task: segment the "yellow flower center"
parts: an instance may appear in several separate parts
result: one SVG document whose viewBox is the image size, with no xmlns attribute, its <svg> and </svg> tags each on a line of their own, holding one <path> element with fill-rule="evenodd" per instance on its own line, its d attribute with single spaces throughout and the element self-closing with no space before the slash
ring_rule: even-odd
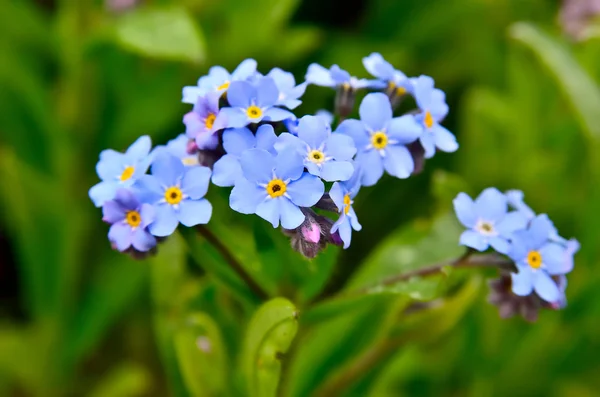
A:
<svg viewBox="0 0 600 397">
<path fill-rule="evenodd" d="M 123 182 L 129 180 L 133 175 L 135 171 L 135 169 L 133 166 L 129 166 L 125 168 L 120 177 L 120 181 Z"/>
<path fill-rule="evenodd" d="M 434 124 L 434 121 L 432 116 L 430 112 L 428 111 L 425 112 L 424 123 L 427 128 L 431 128 Z"/>
<path fill-rule="evenodd" d="M 258 107 L 254 105 L 248 107 L 246 112 L 248 117 L 252 119 L 258 118 L 262 116 L 262 110 Z"/>
<path fill-rule="evenodd" d="M 281 196 L 286 193 L 287 187 L 285 183 L 285 182 L 279 179 L 274 179 L 270 181 L 266 187 L 266 190 L 270 197 L 275 198 Z"/>
<path fill-rule="evenodd" d="M 171 205 L 176 205 L 180 203 L 183 198 L 183 194 L 180 188 L 174 186 L 169 188 L 165 191 L 165 192 L 164 196 L 167 203 Z"/>
<path fill-rule="evenodd" d="M 141 223 L 141 215 L 136 211 L 129 211 L 126 213 L 126 217 L 125 219 L 128 224 L 133 228 L 138 227 Z"/>
<path fill-rule="evenodd" d="M 539 252 L 537 251 L 530 251 L 528 254 L 527 258 L 527 262 L 530 267 L 534 269 L 538 269 L 541 267 L 542 263 L 542 258 Z"/>
<path fill-rule="evenodd" d="M 318 150 L 311 150 L 308 155 L 308 159 L 313 162 L 319 164 L 324 162 L 325 161 L 325 157 L 324 153 Z"/>
<path fill-rule="evenodd" d="M 213 126 L 216 119 L 216 115 L 213 113 L 209 113 L 205 120 L 205 125 L 207 129 L 212 129 Z"/>
<path fill-rule="evenodd" d="M 377 131 L 371 136 L 371 140 L 372 146 L 376 149 L 380 150 L 383 149 L 387 146 L 388 142 L 388 138 L 386 134 L 385 133 L 381 131 Z"/>
<path fill-rule="evenodd" d="M 223 84 L 217 87 L 217 90 L 224 90 L 228 89 L 228 88 L 230 84 L 230 82 L 229 81 L 225 81 Z"/>
<path fill-rule="evenodd" d="M 398 87 L 394 82 L 390 81 L 388 84 L 388 93 L 391 94 L 395 94 L 396 96 L 400 96 L 405 95 L 407 91 L 406 90 L 404 87 Z"/>
<path fill-rule="evenodd" d="M 199 161 L 197 156 L 190 156 L 182 158 L 182 163 L 186 166 L 190 166 L 199 165 Z"/>
<path fill-rule="evenodd" d="M 344 197 L 344 213 L 347 214 L 349 213 L 351 206 L 352 202 L 351 198 L 349 194 L 346 194 Z"/>
</svg>

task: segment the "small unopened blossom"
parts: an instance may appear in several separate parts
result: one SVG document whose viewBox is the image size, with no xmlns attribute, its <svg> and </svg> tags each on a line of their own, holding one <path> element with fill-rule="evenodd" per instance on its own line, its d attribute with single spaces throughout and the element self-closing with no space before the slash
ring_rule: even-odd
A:
<svg viewBox="0 0 600 397">
<path fill-rule="evenodd" d="M 352 206 L 354 197 L 358 194 L 361 186 L 360 181 L 360 170 L 358 170 L 352 178 L 346 182 L 338 182 L 334 183 L 329 193 L 329 195 L 337 207 L 340 215 L 338 220 L 334 224 L 331 229 L 332 233 L 338 232 L 343 244 L 344 249 L 348 248 L 351 242 L 352 230 L 359 231 L 363 228 L 359 222 L 356 214 Z"/>
<path fill-rule="evenodd" d="M 156 220 L 148 227 L 153 236 L 164 237 L 172 234 L 179 223 L 189 227 L 208 223 L 212 214 L 212 206 L 204 197 L 207 191 L 211 173 L 210 169 L 202 166 L 194 167 L 185 167 L 177 157 L 164 153 L 154 159 L 151 169 L 152 175 L 145 175 L 137 181 L 135 188 L 143 201 L 153 205 L 156 212 Z"/>
<path fill-rule="evenodd" d="M 527 219 L 521 212 L 508 212 L 507 197 L 495 188 L 487 188 L 473 201 L 466 193 L 460 193 L 453 201 L 455 212 L 460 222 L 469 229 L 461 233 L 460 244 L 483 252 L 491 246 L 500 253 L 507 254 L 510 248 L 509 240 L 515 231 L 523 229 L 527 226 Z"/>
<path fill-rule="evenodd" d="M 190 167 L 199 165 L 199 162 L 197 150 L 194 148 L 190 154 L 190 142 L 193 142 L 185 134 L 181 134 L 176 138 L 171 140 L 164 146 L 158 146 L 152 151 L 152 155 L 155 156 L 165 152 L 170 154 L 180 159 L 184 166 Z"/>
<path fill-rule="evenodd" d="M 237 180 L 243 177 L 242 169 L 240 163 L 240 157 L 244 151 L 256 148 L 265 150 L 274 155 L 276 154 L 274 147 L 277 138 L 271 125 L 261 125 L 254 134 L 248 128 L 228 129 L 223 133 L 223 146 L 227 154 L 220 158 L 213 166 L 212 182 L 218 186 L 225 187 L 234 186 Z"/>
<path fill-rule="evenodd" d="M 155 212 L 153 207 L 148 204 L 142 204 L 134 195 L 131 191 L 121 188 L 116 193 L 116 197 L 112 200 L 105 202 L 103 206 L 103 220 L 111 225 L 108 235 L 109 240 L 117 250 L 123 252 L 133 247 L 136 251 L 145 252 L 156 246 L 156 238 L 149 232 L 147 228 L 155 219 Z"/>
<path fill-rule="evenodd" d="M 289 118 L 294 117 L 292 113 L 284 109 L 275 106 L 279 96 L 279 91 L 273 79 L 269 77 L 262 77 L 254 85 L 248 82 L 242 81 L 233 82 L 228 89 L 227 99 L 231 107 L 222 108 L 216 121 L 217 124 L 225 128 L 239 128 L 258 123 L 264 120 L 272 122 L 281 121 Z"/>
<path fill-rule="evenodd" d="M 414 170 L 414 164 L 413 159 L 406 145 L 418 139 L 422 132 L 420 127 L 411 115 L 393 118 L 391 106 L 387 96 L 381 93 L 374 93 L 366 95 L 359 108 L 360 120 L 349 119 L 342 122 L 335 132 L 348 135 L 353 138 L 357 149 L 355 161 L 362 170 L 362 177 L 361 182 L 363 186 L 372 186 L 381 178 L 385 169 L 390 175 L 400 178 L 408 178 Z"/>
<path fill-rule="evenodd" d="M 510 272 L 502 272 L 499 278 L 493 279 L 488 282 L 490 290 L 488 297 L 489 303 L 498 307 L 500 317 L 504 319 L 510 318 L 516 315 L 521 315 L 527 322 L 535 322 L 538 318 L 539 312 L 544 306 L 545 302 L 535 293 L 525 296 L 516 295 L 512 290 L 512 282 Z"/>
<path fill-rule="evenodd" d="M 401 98 L 408 93 L 412 93 L 413 86 L 409 78 L 402 72 L 396 69 L 378 53 L 373 53 L 363 59 L 363 64 L 369 73 L 384 83 L 386 93 L 390 99 L 393 107 L 398 104 L 400 98 Z"/>
<path fill-rule="evenodd" d="M 318 178 L 304 171 L 303 158 L 293 150 L 280 152 L 276 157 L 261 149 L 251 149 L 241 153 L 240 164 L 245 178 L 237 181 L 231 193 L 230 200 L 231 208 L 243 214 L 256 214 L 269 222 L 276 228 L 280 223 L 284 229 L 294 229 L 301 225 L 305 219 L 305 215 L 299 207 L 311 207 L 323 196 L 324 190 L 323 182 Z"/>
<path fill-rule="evenodd" d="M 219 104 L 220 94 L 212 92 L 198 98 L 193 110 L 184 116 L 183 121 L 186 126 L 186 135 L 191 139 L 195 140 L 196 144 L 199 149 L 215 149 L 219 142 L 218 136 L 214 133 L 220 128 L 216 122 L 219 111 Z"/>
<path fill-rule="evenodd" d="M 138 178 L 145 174 L 150 164 L 150 157 L 151 141 L 149 136 L 142 136 L 135 141 L 127 150 L 124 154 L 110 149 L 105 150 L 100 153 L 100 159 L 96 166 L 96 170 L 101 182 L 93 186 L 89 191 L 89 196 L 94 203 L 96 207 L 101 207 L 105 202 L 114 198 L 118 189 L 130 187 Z"/>
<path fill-rule="evenodd" d="M 305 92 L 307 84 L 306 82 L 297 85 L 293 74 L 285 71 L 279 68 L 273 68 L 266 76 L 273 79 L 279 91 L 279 95 L 276 104 L 283 106 L 289 109 L 295 109 L 302 103 L 299 99 Z"/>
<path fill-rule="evenodd" d="M 454 135 L 444 127 L 439 124 L 446 116 L 448 112 L 448 106 L 445 101 L 445 94 L 440 90 L 435 88 L 433 79 L 428 76 L 421 76 L 412 80 L 414 87 L 414 97 L 421 112 L 415 117 L 423 129 L 423 133 L 420 138 L 420 142 L 425 151 L 425 158 L 432 158 L 437 149 L 446 152 L 453 152 L 457 150 L 459 146 Z"/>
<path fill-rule="evenodd" d="M 286 150 L 292 148 L 303 157 L 305 167 L 311 175 L 319 176 L 326 181 L 341 181 L 348 180 L 354 172 L 354 167 L 351 161 L 356 152 L 354 142 L 351 137 L 337 133 L 332 134 L 329 125 L 317 116 L 305 116 L 299 120 L 297 132 L 298 136 L 287 133 L 280 134 L 275 147 L 278 151 Z"/>
<path fill-rule="evenodd" d="M 254 59 L 246 59 L 231 73 L 221 66 L 210 67 L 208 75 L 201 77 L 198 81 L 197 86 L 187 86 L 183 88 L 183 103 L 196 104 L 199 97 L 203 96 L 210 92 L 216 92 L 220 95 L 227 90 L 233 81 L 243 81 L 248 79 L 256 73 L 257 63 Z"/>
</svg>

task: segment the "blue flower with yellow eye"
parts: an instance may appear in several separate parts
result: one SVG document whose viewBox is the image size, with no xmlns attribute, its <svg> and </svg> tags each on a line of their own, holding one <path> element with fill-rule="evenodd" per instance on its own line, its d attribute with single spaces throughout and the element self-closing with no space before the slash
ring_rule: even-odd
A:
<svg viewBox="0 0 600 397">
<path fill-rule="evenodd" d="M 188 167 L 200 165 L 197 153 L 190 154 L 188 151 L 189 146 L 195 143 L 184 134 L 180 134 L 177 138 L 171 140 L 164 146 L 156 146 L 151 154 L 152 158 L 166 152 L 182 160 L 183 165 Z"/>
<path fill-rule="evenodd" d="M 313 84 L 319 86 L 334 88 L 343 88 L 346 90 L 356 90 L 366 88 L 382 88 L 386 85 L 377 80 L 359 79 L 351 75 L 346 71 L 342 69 L 337 65 L 332 65 L 329 70 L 318 64 L 314 63 L 309 65 L 305 79 L 308 84 Z"/>
<path fill-rule="evenodd" d="M 220 158 L 213 166 L 212 182 L 218 186 L 225 187 L 234 186 L 237 180 L 243 177 L 240 161 L 240 156 L 247 150 L 255 148 L 262 149 L 267 151 L 274 155 L 276 154 L 274 147 L 277 138 L 271 125 L 261 125 L 254 135 L 248 128 L 228 129 L 223 133 L 223 147 L 227 154 Z"/>
<path fill-rule="evenodd" d="M 279 68 L 273 68 L 266 76 L 273 79 L 279 91 L 279 95 L 276 104 L 283 106 L 289 109 L 294 109 L 302 103 L 299 99 L 304 93 L 306 89 L 307 82 L 296 85 L 294 75 Z"/>
<path fill-rule="evenodd" d="M 441 90 L 434 88 L 434 82 L 432 78 L 428 76 L 421 76 L 411 80 L 414 87 L 414 96 L 421 113 L 414 117 L 420 123 L 423 129 L 423 133 L 420 138 L 420 142 L 425 152 L 425 158 L 430 158 L 435 154 L 436 148 L 445 152 L 453 152 L 457 150 L 459 146 L 454 135 L 444 127 L 439 124 L 445 117 L 448 112 L 448 107 L 445 101 L 445 94 Z"/>
<path fill-rule="evenodd" d="M 116 249 L 122 252 L 132 247 L 136 250 L 142 252 L 146 252 L 156 245 L 156 240 L 154 236 L 148 232 L 148 227 L 155 219 L 155 210 L 151 205 L 144 203 L 140 203 L 131 191 L 122 188 L 117 190 L 115 198 L 104 203 L 103 208 L 103 220 L 111 225 L 108 235 L 109 240 Z"/>
<path fill-rule="evenodd" d="M 264 120 L 272 122 L 281 121 L 288 118 L 295 117 L 292 113 L 281 108 L 275 107 L 279 97 L 279 91 L 273 79 L 269 77 L 262 77 L 254 85 L 248 82 L 242 81 L 233 82 L 228 89 L 227 96 L 228 101 L 231 107 L 222 108 L 215 123 L 224 128 L 241 128 L 253 123 L 258 123 Z"/>
<path fill-rule="evenodd" d="M 242 153 L 240 162 L 244 177 L 237 182 L 230 195 L 230 207 L 236 211 L 245 214 L 256 214 L 269 222 L 276 228 L 279 224 L 286 229 L 295 229 L 303 223 L 305 216 L 300 207 L 310 207 L 316 204 L 324 194 L 324 184 L 320 179 L 304 171 L 303 158 L 293 150 L 280 152 L 276 157 L 263 149 L 251 149 Z"/>
<path fill-rule="evenodd" d="M 187 86 L 183 88 L 183 97 L 182 102 L 192 104 L 196 104 L 199 98 L 210 92 L 216 92 L 220 95 L 227 90 L 232 81 L 243 81 L 252 77 L 256 74 L 257 62 L 253 59 L 246 59 L 231 73 L 221 66 L 210 67 L 208 75 L 201 77 L 198 81 L 197 86 Z"/>
<path fill-rule="evenodd" d="M 393 118 L 391 104 L 386 95 L 381 93 L 372 93 L 365 96 L 359 108 L 360 120 L 349 119 L 342 122 L 337 129 L 337 133 L 346 134 L 353 138 L 358 152 L 354 161 L 362 168 L 361 182 L 363 186 L 373 186 L 381 177 L 385 169 L 390 175 L 400 178 L 408 178 L 414 169 L 414 162 L 411 154 L 405 145 L 413 142 L 418 139 L 423 131 L 411 115 Z"/>
<path fill-rule="evenodd" d="M 96 166 L 97 175 L 101 178 L 101 182 L 93 186 L 89 191 L 89 196 L 94 203 L 96 207 L 101 207 L 105 202 L 114 198 L 118 189 L 130 187 L 138 178 L 145 174 L 150 164 L 150 159 L 151 139 L 147 136 L 142 136 L 135 141 L 127 150 L 124 154 L 110 149 L 105 150 L 100 153 L 100 159 Z"/>
<path fill-rule="evenodd" d="M 304 116 L 299 121 L 297 136 L 285 132 L 279 136 L 275 148 L 280 151 L 292 148 L 304 158 L 304 165 L 310 174 L 317 176 L 328 182 L 349 180 L 355 170 L 351 160 L 356 152 L 356 148 L 351 137 L 338 133 L 332 134 L 330 126 L 325 123 L 323 119 L 316 116 Z"/>
<path fill-rule="evenodd" d="M 512 274 L 512 289 L 515 294 L 521 296 L 528 296 L 534 291 L 544 300 L 551 303 L 560 301 L 564 295 L 561 291 L 554 277 L 565 274 L 564 262 L 566 249 L 559 244 L 549 241 L 548 237 L 554 227 L 546 215 L 539 215 L 531 221 L 527 229 L 515 233 L 513 237 L 509 256 L 516 264 L 518 272 Z"/>
<path fill-rule="evenodd" d="M 360 178 L 360 170 L 357 170 L 354 174 L 351 179 L 345 182 L 335 182 L 330 190 L 329 195 L 332 200 L 339 210 L 340 216 L 338 220 L 333 225 L 331 229 L 331 233 L 338 232 L 344 244 L 344 249 L 348 248 L 351 242 L 352 230 L 359 231 L 363 228 L 359 222 L 356 214 L 352 206 L 353 200 L 358 193 L 361 187 Z"/>
<path fill-rule="evenodd" d="M 145 175 L 137 181 L 134 187 L 142 201 L 153 205 L 156 212 L 156 217 L 154 221 L 149 227 L 150 232 L 155 236 L 162 237 L 172 234 L 179 223 L 189 227 L 201 224 L 206 224 L 210 220 L 212 212 L 212 206 L 204 197 L 207 191 L 211 173 L 210 169 L 202 166 L 186 168 L 177 157 L 162 152 L 154 159 L 151 169 L 152 175 Z"/>
<path fill-rule="evenodd" d="M 399 96 L 404 95 L 407 93 L 412 93 L 413 86 L 410 79 L 405 74 L 398 70 L 397 70 L 378 53 L 373 53 L 363 59 L 363 64 L 368 72 L 372 75 L 385 83 L 386 92 Z"/>
<path fill-rule="evenodd" d="M 216 122 L 217 117 L 219 113 L 219 104 L 220 94 L 212 92 L 198 98 L 193 110 L 184 116 L 183 121 L 186 126 L 186 134 L 190 139 L 194 139 L 199 149 L 214 149 L 218 146 L 219 140 L 215 132 L 221 128 Z"/>
</svg>

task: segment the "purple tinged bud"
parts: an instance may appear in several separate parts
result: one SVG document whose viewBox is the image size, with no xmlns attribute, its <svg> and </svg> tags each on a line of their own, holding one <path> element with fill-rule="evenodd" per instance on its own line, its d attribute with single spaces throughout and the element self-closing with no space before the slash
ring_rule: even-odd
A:
<svg viewBox="0 0 600 397">
<path fill-rule="evenodd" d="M 191 155 L 197 153 L 199 150 L 198 146 L 195 140 L 189 140 L 187 144 L 186 149 L 187 153 Z"/>
<path fill-rule="evenodd" d="M 425 153 L 424 149 L 419 140 L 414 142 L 407 145 L 407 147 L 413 159 L 414 165 L 414 169 L 412 173 L 414 175 L 418 174 L 422 172 L 424 168 L 425 158 Z"/>
<path fill-rule="evenodd" d="M 336 233 L 331 233 L 330 236 L 330 242 L 338 246 L 343 246 L 344 243 L 339 234 L 339 231 L 334 232 Z"/>
<path fill-rule="evenodd" d="M 321 229 L 318 223 L 312 223 L 311 223 L 301 226 L 301 232 L 305 240 L 309 242 L 317 244 L 320 240 L 321 236 Z"/>
</svg>

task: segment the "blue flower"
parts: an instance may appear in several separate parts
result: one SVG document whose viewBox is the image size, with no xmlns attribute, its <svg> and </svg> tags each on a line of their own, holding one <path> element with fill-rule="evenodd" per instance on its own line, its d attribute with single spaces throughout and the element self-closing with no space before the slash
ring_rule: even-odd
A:
<svg viewBox="0 0 600 397">
<path fill-rule="evenodd" d="M 298 131 L 299 119 L 294 117 L 295 118 L 290 118 L 283 121 L 283 122 L 289 133 L 298 136 Z M 325 122 L 328 126 L 332 125 L 334 117 L 333 114 L 325 110 L 320 110 L 315 113 L 315 116 L 319 118 Z"/>
<path fill-rule="evenodd" d="M 273 79 L 279 91 L 279 95 L 276 103 L 274 104 L 283 106 L 289 109 L 294 109 L 302 103 L 299 99 L 304 93 L 307 85 L 306 82 L 296 86 L 295 78 L 292 73 L 286 72 L 279 68 L 273 68 L 266 76 Z"/>
<path fill-rule="evenodd" d="M 525 229 L 527 225 L 527 218 L 519 212 L 508 212 L 507 197 L 495 188 L 487 188 L 480 195 L 474 202 L 466 193 L 460 193 L 453 201 L 455 211 L 459 220 L 468 230 L 464 231 L 460 237 L 460 244 L 481 251 L 488 249 L 490 245 L 497 251 L 504 254 L 508 253 L 510 248 L 509 241 L 515 231 Z"/>
<path fill-rule="evenodd" d="M 341 87 L 347 90 L 356 90 L 364 88 L 382 88 L 384 85 L 380 82 L 376 80 L 360 79 L 350 75 L 348 72 L 342 69 L 337 65 L 333 65 L 329 70 L 318 64 L 314 63 L 309 65 L 305 79 L 308 84 L 312 84 L 320 86 L 335 88 Z"/>
<path fill-rule="evenodd" d="M 413 91 L 413 86 L 409 78 L 405 74 L 398 70 L 397 70 L 378 53 L 373 53 L 363 59 L 363 65 L 370 74 L 383 81 L 387 85 L 386 90 L 400 96 Z"/>
<path fill-rule="evenodd" d="M 157 155 L 151 167 L 152 175 L 145 175 L 137 181 L 135 187 L 143 201 L 154 205 L 156 212 L 156 219 L 149 227 L 150 232 L 156 236 L 163 237 L 172 234 L 179 223 L 189 227 L 209 222 L 212 212 L 212 206 L 204 197 L 207 191 L 211 172 L 209 168 L 201 166 L 195 167 L 185 167 L 177 157 L 164 153 Z"/>
<path fill-rule="evenodd" d="M 231 82 L 236 81 L 241 81 L 246 80 L 251 77 L 256 73 L 257 63 L 254 59 L 246 59 L 230 74 L 226 69 L 220 66 L 210 67 L 208 75 L 201 77 L 198 81 L 197 86 L 187 86 L 183 88 L 183 103 L 196 104 L 199 98 L 210 92 L 216 92 L 220 94 L 227 90 Z"/>
<path fill-rule="evenodd" d="M 231 193 L 230 200 L 231 208 L 243 214 L 256 214 L 269 222 L 276 228 L 279 224 L 286 229 L 295 229 L 303 223 L 305 216 L 300 207 L 311 207 L 320 200 L 324 192 L 323 182 L 317 177 L 305 172 L 302 157 L 292 150 L 279 153 L 276 157 L 261 149 L 251 149 L 242 153 L 240 161 L 244 177 L 237 182 Z"/>
<path fill-rule="evenodd" d="M 194 143 L 184 134 L 180 134 L 178 137 L 169 141 L 166 146 L 156 146 L 152 152 L 152 156 L 157 156 L 161 153 L 168 153 L 180 159 L 184 165 L 189 167 L 194 166 L 200 165 L 197 153 L 189 154 L 188 149 L 189 145 Z"/>
<path fill-rule="evenodd" d="M 362 177 L 361 182 L 363 186 L 372 186 L 381 178 L 385 169 L 390 175 L 400 178 L 408 178 L 414 169 L 414 160 L 405 145 L 414 142 L 420 135 L 422 131 L 412 116 L 408 115 L 392 119 L 392 109 L 389 100 L 384 93 L 371 93 L 364 98 L 359 108 L 360 120 L 347 119 L 339 125 L 337 132 L 349 135 L 353 138 L 358 152 L 355 159 L 362 169 Z"/>
<path fill-rule="evenodd" d="M 103 208 L 103 220 L 111 225 L 108 235 L 108 237 L 114 247 L 122 252 L 132 247 L 138 251 L 146 252 L 156 245 L 156 240 L 154 236 L 148 232 L 147 226 L 155 220 L 155 212 L 153 207 L 148 204 L 141 204 L 131 191 L 122 188 L 117 190 L 115 198 L 104 203 Z"/>
<path fill-rule="evenodd" d="M 269 77 L 264 77 L 259 79 L 255 85 L 248 82 L 242 81 L 233 82 L 228 89 L 227 98 L 231 107 L 222 108 L 216 121 L 217 125 L 229 128 L 239 128 L 244 127 L 251 123 L 258 123 L 262 121 L 270 121 L 274 122 L 283 120 L 294 116 L 291 112 L 274 106 L 278 100 L 279 95 L 279 91 L 273 79 Z"/>
<path fill-rule="evenodd" d="M 416 118 L 418 122 L 422 125 L 424 132 L 420 138 L 420 142 L 424 149 L 425 153 L 425 158 L 431 158 L 435 153 L 436 147 L 440 150 L 446 152 L 455 152 L 458 148 L 458 144 L 453 134 L 439 124 L 448 113 L 448 107 L 445 101 L 445 94 L 440 90 L 434 88 L 434 82 L 432 78 L 427 76 L 421 76 L 413 80 L 415 100 L 421 112 Z"/>
<path fill-rule="evenodd" d="M 517 190 L 510 190 L 505 193 L 507 198 L 508 203 L 511 207 L 520 212 L 529 220 L 532 220 L 536 215 L 534 211 L 524 202 L 524 192 Z"/>
<path fill-rule="evenodd" d="M 331 229 L 331 233 L 338 232 L 344 244 L 344 249 L 348 248 L 351 242 L 352 230 L 359 231 L 363 228 L 358 221 L 357 216 L 352 206 L 354 197 L 356 196 L 361 186 L 360 170 L 357 170 L 351 179 L 346 182 L 335 182 L 329 192 L 330 197 L 338 208 L 340 215 L 339 219 L 334 223 Z"/>
<path fill-rule="evenodd" d="M 556 281 L 551 277 L 565 274 L 564 264 L 565 248 L 559 244 L 549 241 L 548 237 L 554 227 L 546 215 L 539 215 L 531 221 L 528 229 L 515 233 L 509 253 L 510 258 L 514 261 L 519 273 L 512 273 L 512 289 L 515 294 L 521 296 L 528 296 L 534 291 L 544 300 L 548 302 L 558 302 L 561 298 L 561 292 Z"/>
<path fill-rule="evenodd" d="M 330 126 L 317 116 L 304 116 L 299 121 L 297 137 L 288 133 L 281 134 L 275 147 L 279 152 L 292 148 L 303 157 L 305 166 L 310 174 L 320 177 L 328 182 L 349 180 L 355 170 L 351 161 L 356 152 L 354 142 L 351 137 L 338 133 L 332 134 Z"/>
<path fill-rule="evenodd" d="M 96 170 L 98 175 L 102 181 L 92 187 L 89 191 L 89 196 L 94 203 L 96 207 L 101 207 L 105 202 L 114 199 L 117 189 L 130 187 L 139 177 L 146 173 L 150 162 L 150 158 L 149 154 L 151 147 L 151 139 L 147 136 L 142 136 L 135 141 L 124 154 L 110 149 L 100 152 L 100 159 L 96 166 Z"/>
<path fill-rule="evenodd" d="M 277 138 L 271 125 L 261 125 L 257 130 L 256 134 L 253 134 L 248 128 L 230 129 L 225 130 L 223 137 L 223 146 L 227 154 L 222 157 L 214 164 L 213 169 L 212 181 L 215 185 L 223 187 L 234 186 L 237 180 L 244 177 L 242 171 L 239 159 L 242 153 L 247 150 L 255 148 L 262 149 L 267 151 L 274 155 L 277 153 L 273 147 Z"/>
<path fill-rule="evenodd" d="M 199 149 L 215 149 L 218 145 L 219 141 L 218 136 L 214 133 L 221 127 L 215 122 L 219 113 L 219 104 L 220 94 L 212 92 L 198 98 L 193 110 L 184 116 L 183 121 L 186 126 L 186 134 L 190 139 L 194 139 Z"/>
</svg>

